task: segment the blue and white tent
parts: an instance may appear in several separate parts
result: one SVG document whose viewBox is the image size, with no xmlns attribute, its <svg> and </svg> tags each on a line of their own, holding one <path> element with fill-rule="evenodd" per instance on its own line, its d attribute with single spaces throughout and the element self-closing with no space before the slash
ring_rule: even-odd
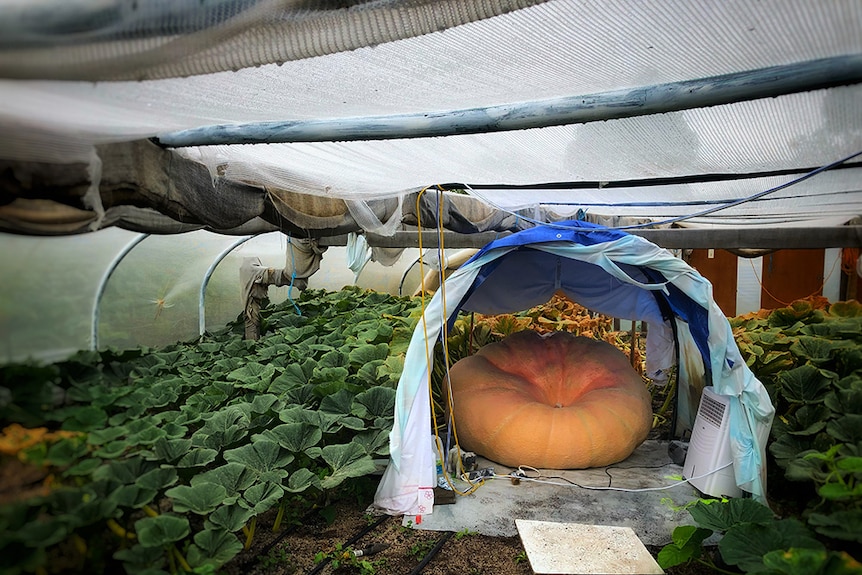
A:
<svg viewBox="0 0 862 575">
<path fill-rule="evenodd" d="M 445 281 L 428 305 L 412 337 L 397 390 L 394 425 L 390 437 L 391 459 L 378 488 L 374 505 L 391 514 L 421 515 L 431 512 L 435 472 L 429 440 L 431 421 L 429 398 L 429 366 L 433 366 L 434 343 L 440 338 L 444 322 L 452 322 L 461 310 L 486 314 L 513 313 L 547 302 L 558 290 L 588 309 L 608 316 L 649 323 L 646 360 L 648 376 L 661 382 L 675 362 L 678 342 L 681 395 L 699 377 L 702 385 L 712 385 L 716 393 L 729 397 L 731 450 L 736 484 L 765 503 L 765 440 L 754 431 L 771 425 L 775 413 L 767 392 L 746 365 L 733 338 L 729 322 L 712 298 L 712 285 L 684 261 L 639 236 L 576 220 L 532 228 L 489 243 Z"/>
</svg>

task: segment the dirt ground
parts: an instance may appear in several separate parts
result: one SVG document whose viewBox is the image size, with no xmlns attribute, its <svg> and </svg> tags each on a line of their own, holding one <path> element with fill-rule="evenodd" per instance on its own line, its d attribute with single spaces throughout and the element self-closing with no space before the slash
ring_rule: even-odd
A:
<svg viewBox="0 0 862 575">
<path fill-rule="evenodd" d="M 367 514 L 361 505 L 342 502 L 336 506 L 333 523 L 327 524 L 318 514 L 307 517 L 302 524 L 284 533 L 272 534 L 270 515 L 262 518 L 254 547 L 239 556 L 223 569 L 227 575 L 353 574 L 372 575 L 409 575 L 420 572 L 424 575 L 529 575 L 533 572 L 519 537 L 490 537 L 467 532 L 445 533 L 403 527 L 401 517 L 374 517 Z M 348 558 L 336 569 L 329 563 L 314 560 L 322 553 L 338 557 L 348 549 L 364 549 L 379 545 L 381 550 L 363 559 L 369 562 L 365 567 Z M 678 566 L 666 572 L 670 575 L 694 575 L 706 572 L 702 565 Z M 355 540 L 357 534 L 370 529 L 368 533 Z M 655 557 L 659 548 L 648 548 Z M 445 536 L 440 548 L 435 552 L 434 548 Z M 345 543 L 355 539 L 349 546 Z"/>
</svg>

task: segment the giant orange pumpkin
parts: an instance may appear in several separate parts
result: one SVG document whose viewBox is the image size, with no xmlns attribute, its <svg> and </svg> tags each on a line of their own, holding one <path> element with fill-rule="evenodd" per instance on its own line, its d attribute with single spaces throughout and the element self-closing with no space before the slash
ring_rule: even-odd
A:
<svg viewBox="0 0 862 575">
<path fill-rule="evenodd" d="M 647 436 L 652 424 L 651 399 L 642 379 L 631 366 L 623 353 L 611 344 L 561 331 L 545 337 L 528 330 L 515 333 L 502 341 L 484 346 L 474 355 L 461 359 L 450 370 L 450 383 L 454 404 L 454 417 L 458 438 L 462 447 L 498 463 L 512 467 L 526 465 L 538 468 L 569 469 L 605 466 L 626 459 Z"/>
</svg>

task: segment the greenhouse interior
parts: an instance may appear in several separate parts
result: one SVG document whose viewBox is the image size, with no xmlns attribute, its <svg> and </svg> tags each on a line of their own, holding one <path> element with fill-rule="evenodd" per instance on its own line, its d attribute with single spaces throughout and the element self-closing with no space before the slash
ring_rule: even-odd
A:
<svg viewBox="0 0 862 575">
<path fill-rule="evenodd" d="M 607 554 L 626 573 L 862 573 L 862 3 L 855 0 L 316 0 L 3 0 L 0 4 L 0 545 L 0 574 L 37 573 L 381 573 L 608 573 Z M 611 546 L 627 538 L 607 529 L 628 529 L 635 551 Z"/>
</svg>

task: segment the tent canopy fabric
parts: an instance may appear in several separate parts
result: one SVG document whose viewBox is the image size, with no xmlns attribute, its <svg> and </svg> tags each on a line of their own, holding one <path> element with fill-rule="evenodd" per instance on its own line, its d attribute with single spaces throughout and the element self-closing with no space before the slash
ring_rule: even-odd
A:
<svg viewBox="0 0 862 575">
<path fill-rule="evenodd" d="M 661 381 L 675 362 L 675 337 L 693 343 L 695 347 L 679 345 L 680 351 L 699 355 L 706 378 L 697 382 L 694 370 L 680 370 L 680 387 L 712 385 L 717 393 L 730 398 L 730 442 L 737 485 L 765 502 L 765 442 L 755 431 L 770 426 L 775 412 L 765 388 L 746 366 L 733 338 L 729 322 L 712 299 L 712 285 L 679 258 L 639 237 L 576 220 L 548 226 L 538 226 L 490 243 L 453 274 L 430 301 L 412 337 L 397 390 L 394 427 L 390 437 L 391 460 L 378 489 L 374 504 L 392 514 L 420 514 L 429 512 L 429 491 L 435 484 L 429 437 L 432 432 L 429 402 L 429 370 L 433 363 L 434 344 L 460 310 L 493 313 L 520 311 L 548 300 L 557 290 L 589 309 L 620 318 L 649 323 L 647 346 L 647 375 Z M 693 359 L 680 357 L 680 365 Z"/>
<path fill-rule="evenodd" d="M 861 152 L 862 144 L 862 4 L 851 0 L 760 1 L 614 0 L 593 3 L 576 0 L 355 1 L 237 0 L 161 2 L 14 0 L 0 6 L 0 230 L 24 234 L 66 235 L 113 226 L 156 233 L 206 229 L 238 235 L 281 229 L 310 236 L 365 231 L 390 234 L 410 223 L 410 195 L 435 184 L 455 183 L 487 211 L 500 212 L 487 223 L 454 213 L 448 229 L 511 230 L 513 214 L 540 222 L 572 218 L 581 209 L 588 220 L 617 226 L 618 221 L 663 222 L 676 217 L 689 226 L 738 227 L 839 226 L 862 214 Z M 246 144 L 243 134 L 214 146 L 210 135 L 274 133 L 270 144 Z M 160 148 L 151 139 L 169 142 L 188 129 L 203 136 L 178 148 Z M 462 118 L 483 116 L 486 127 L 463 133 Z M 448 136 L 427 136 L 430 119 L 446 124 Z M 799 179 L 813 169 L 844 160 L 842 168 Z M 304 142 L 282 138 L 285 127 L 308 135 Z M 398 126 L 378 140 L 380 126 Z M 524 123 L 509 125 L 514 109 Z M 310 208 L 301 195 L 320 200 Z"/>
</svg>

